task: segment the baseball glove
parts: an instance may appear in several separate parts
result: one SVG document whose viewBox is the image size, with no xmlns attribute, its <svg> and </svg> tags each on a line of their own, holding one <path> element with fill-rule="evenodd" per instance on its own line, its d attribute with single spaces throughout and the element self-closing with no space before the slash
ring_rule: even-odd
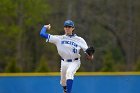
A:
<svg viewBox="0 0 140 93">
<path fill-rule="evenodd" d="M 94 56 L 93 55 L 95 51 L 94 47 L 89 47 L 86 51 L 86 59 L 89 60 L 93 60 Z"/>
<path fill-rule="evenodd" d="M 95 52 L 95 48 L 93 47 L 89 47 L 86 51 L 86 53 L 90 56 L 92 56 Z"/>
</svg>

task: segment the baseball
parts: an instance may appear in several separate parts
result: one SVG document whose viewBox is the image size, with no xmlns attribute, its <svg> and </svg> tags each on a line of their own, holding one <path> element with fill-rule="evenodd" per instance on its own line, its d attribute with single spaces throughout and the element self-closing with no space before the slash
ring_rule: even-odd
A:
<svg viewBox="0 0 140 93">
<path fill-rule="evenodd" d="M 51 27 L 51 26 L 50 24 L 48 25 L 43 26 L 46 27 L 49 31 Z"/>
<path fill-rule="evenodd" d="M 49 23 L 48 28 L 49 31 L 51 27 L 51 26 Z"/>
</svg>

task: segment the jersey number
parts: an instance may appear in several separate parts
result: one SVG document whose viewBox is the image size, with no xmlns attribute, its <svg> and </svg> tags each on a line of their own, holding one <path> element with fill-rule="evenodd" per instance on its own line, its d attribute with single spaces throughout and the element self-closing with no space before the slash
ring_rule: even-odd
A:
<svg viewBox="0 0 140 93">
<path fill-rule="evenodd" d="M 73 48 L 73 53 L 77 53 L 77 49 Z"/>
</svg>

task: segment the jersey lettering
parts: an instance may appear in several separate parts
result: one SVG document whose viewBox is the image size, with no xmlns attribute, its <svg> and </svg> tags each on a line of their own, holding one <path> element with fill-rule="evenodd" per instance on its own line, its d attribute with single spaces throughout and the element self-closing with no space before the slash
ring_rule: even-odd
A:
<svg viewBox="0 0 140 93">
<path fill-rule="evenodd" d="M 69 44 L 76 47 L 79 46 L 77 44 L 71 41 L 61 41 L 61 44 Z"/>
</svg>

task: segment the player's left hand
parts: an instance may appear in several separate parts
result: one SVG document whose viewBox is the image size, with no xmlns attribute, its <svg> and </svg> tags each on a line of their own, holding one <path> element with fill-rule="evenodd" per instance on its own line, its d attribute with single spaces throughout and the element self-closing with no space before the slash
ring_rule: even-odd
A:
<svg viewBox="0 0 140 93">
<path fill-rule="evenodd" d="M 94 56 L 95 48 L 93 47 L 89 47 L 86 51 L 86 59 L 89 60 L 93 60 Z"/>
<path fill-rule="evenodd" d="M 86 59 L 90 61 L 92 61 L 94 59 L 94 55 L 90 55 L 86 54 Z"/>
</svg>

